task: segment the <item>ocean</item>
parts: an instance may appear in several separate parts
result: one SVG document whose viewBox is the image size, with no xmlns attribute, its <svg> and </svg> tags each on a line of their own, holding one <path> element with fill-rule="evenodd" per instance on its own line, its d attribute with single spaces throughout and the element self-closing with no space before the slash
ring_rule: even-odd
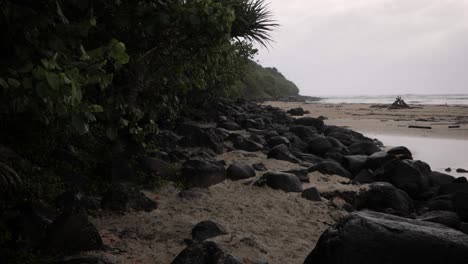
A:
<svg viewBox="0 0 468 264">
<path fill-rule="evenodd" d="M 429 95 L 403 94 L 405 95 L 400 95 L 406 103 L 411 104 L 418 104 L 441 105 L 468 105 L 468 94 L 451 94 Z M 317 102 L 324 103 L 330 103 L 334 104 L 345 103 L 357 103 L 380 104 L 389 104 L 393 103 L 398 95 L 377 95 L 373 96 L 363 95 L 358 96 L 321 96 L 321 100 Z"/>
</svg>

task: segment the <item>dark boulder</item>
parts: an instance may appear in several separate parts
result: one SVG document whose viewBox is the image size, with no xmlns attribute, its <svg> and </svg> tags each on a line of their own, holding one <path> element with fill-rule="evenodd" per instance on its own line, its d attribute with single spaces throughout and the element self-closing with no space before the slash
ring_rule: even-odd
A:
<svg viewBox="0 0 468 264">
<path fill-rule="evenodd" d="M 322 200 L 319 192 L 315 187 L 312 187 L 307 189 L 302 192 L 302 197 L 308 200 L 313 201 L 320 201 Z"/>
<path fill-rule="evenodd" d="M 412 264 L 417 263 L 433 264 L 444 263 L 460 264 L 465 263 L 468 258 L 468 236 L 456 230 L 438 224 L 394 216 L 375 212 L 366 211 L 351 214 L 323 233 L 315 247 L 303 264 L 364 264 L 387 263 Z"/>
<path fill-rule="evenodd" d="M 422 174 L 419 169 L 414 166 L 410 163 L 405 161 L 397 160 L 393 160 L 382 167 L 376 174 L 377 178 L 381 181 L 389 182 L 399 189 L 403 190 L 413 198 L 416 199 L 423 198 L 425 193 L 429 191 L 429 179 Z"/>
<path fill-rule="evenodd" d="M 351 179 L 352 177 L 351 173 L 350 173 L 339 164 L 337 162 L 329 161 L 323 161 L 309 168 L 309 172 L 312 172 L 317 171 L 323 174 L 334 175 L 336 175 Z"/>
<path fill-rule="evenodd" d="M 468 222 L 468 193 L 462 192 L 456 192 L 453 198 L 453 204 L 455 212 L 458 214 L 462 221 L 467 222 Z"/>
<path fill-rule="evenodd" d="M 468 179 L 465 177 L 459 177 L 455 179 L 453 183 L 468 183 Z"/>
<path fill-rule="evenodd" d="M 219 127 L 223 128 L 227 130 L 234 131 L 243 129 L 236 123 L 234 122 L 223 122 L 219 124 Z"/>
<path fill-rule="evenodd" d="M 288 113 L 293 116 L 303 116 L 305 113 L 304 109 L 300 107 L 296 108 L 294 108 L 287 111 L 287 113 Z"/>
<path fill-rule="evenodd" d="M 442 224 L 448 227 L 454 228 L 455 229 L 459 229 L 461 225 L 461 221 L 457 214 L 453 212 L 449 211 L 431 211 L 417 217 L 416 219 L 418 220 L 432 222 Z"/>
<path fill-rule="evenodd" d="M 262 163 L 254 163 L 256 164 L 252 164 L 252 168 L 257 171 L 266 171 L 268 170 L 264 164 Z"/>
<path fill-rule="evenodd" d="M 364 155 L 352 155 L 348 156 L 344 156 L 344 167 L 350 172 L 354 175 L 355 175 L 361 171 L 364 167 L 367 162 L 368 158 L 368 156 Z"/>
<path fill-rule="evenodd" d="M 362 142 L 358 142 L 354 143 L 348 147 L 348 151 L 349 150 L 351 154 L 356 155 L 368 155 L 368 156 L 381 151 L 379 147 L 373 142 L 369 141 L 360 141 Z"/>
<path fill-rule="evenodd" d="M 241 264 L 241 262 L 218 246 L 218 245 L 210 241 L 205 242 L 199 242 L 193 243 L 177 255 L 175 259 L 170 264 Z"/>
<path fill-rule="evenodd" d="M 178 144 L 183 147 L 204 147 L 209 148 L 219 154 L 223 152 L 224 147 L 222 139 L 219 138 L 214 128 L 203 128 L 196 126 L 192 126 L 182 129 L 185 136 L 178 141 Z"/>
<path fill-rule="evenodd" d="M 317 130 L 313 127 L 307 126 L 297 125 L 295 126 L 291 126 L 289 129 L 289 131 L 293 133 L 306 143 L 308 143 L 309 140 L 314 137 L 317 136 Z"/>
<path fill-rule="evenodd" d="M 343 145 L 348 146 L 352 145 L 354 142 L 354 138 L 349 133 L 341 132 L 333 132 L 325 135 L 327 135 L 327 136 L 335 139 L 342 143 Z"/>
<path fill-rule="evenodd" d="M 157 175 L 163 179 L 168 180 L 174 180 L 176 176 L 176 171 L 171 163 L 169 163 L 160 159 L 147 157 L 142 158 L 142 165 L 143 163 L 144 167 Z"/>
<path fill-rule="evenodd" d="M 282 135 L 282 136 L 288 139 L 292 148 L 302 151 L 306 151 L 309 145 L 300 138 L 298 136 L 291 132 L 289 132 Z"/>
<path fill-rule="evenodd" d="M 292 170 L 283 171 L 281 172 L 293 174 L 297 176 L 298 179 L 302 182 L 310 182 L 310 180 L 308 176 L 308 169 L 290 169 Z"/>
<path fill-rule="evenodd" d="M 468 170 L 461 168 L 459 168 L 455 171 L 458 173 L 468 173 Z"/>
<path fill-rule="evenodd" d="M 442 195 L 433 198 L 424 204 L 424 205 L 428 210 L 433 211 L 454 211 L 453 202 L 453 196 L 451 195 Z"/>
<path fill-rule="evenodd" d="M 398 213 L 402 213 L 406 214 L 411 212 L 414 208 L 412 199 L 403 191 L 396 188 L 392 185 L 388 183 L 384 182 L 377 182 L 369 185 L 369 189 L 364 192 L 362 192 L 359 196 L 356 206 L 357 209 L 368 209 L 381 212 L 385 212 L 389 211 L 388 209 L 396 211 Z"/>
<path fill-rule="evenodd" d="M 373 173 L 373 172 L 368 169 L 364 169 L 357 173 L 353 179 L 353 182 L 363 184 L 372 183 L 376 181 L 375 177 Z"/>
<path fill-rule="evenodd" d="M 242 150 L 246 151 L 253 152 L 259 151 L 263 149 L 263 145 L 260 144 L 254 141 L 247 139 L 243 137 L 238 137 L 234 140 L 233 144 L 234 148 L 239 149 L 237 150 Z"/>
<path fill-rule="evenodd" d="M 298 125 L 309 126 L 313 127 L 317 130 L 319 131 L 323 129 L 324 125 L 324 121 L 321 119 L 310 117 L 303 117 L 295 120 L 294 119 L 294 123 Z"/>
<path fill-rule="evenodd" d="M 271 148 L 275 147 L 275 146 L 283 144 L 287 146 L 288 148 L 291 147 L 290 141 L 286 138 L 281 136 L 275 136 L 268 139 L 267 144 L 268 147 Z"/>
<path fill-rule="evenodd" d="M 229 166 L 227 170 L 227 178 L 233 180 L 239 180 L 246 179 L 252 177 L 254 177 L 256 174 L 254 170 L 250 165 L 243 163 L 234 163 Z"/>
<path fill-rule="evenodd" d="M 132 209 L 136 211 L 144 211 L 149 212 L 153 210 L 157 209 L 157 203 L 149 198 L 140 191 L 134 187 L 126 184 L 114 184 L 104 193 L 101 202 L 101 208 L 116 211 L 127 211 Z"/>
<path fill-rule="evenodd" d="M 365 167 L 370 169 L 375 170 L 381 167 L 387 163 L 395 159 L 396 158 L 392 155 L 391 155 L 384 151 L 380 151 L 378 152 L 371 154 L 373 155 L 368 156 L 367 163 L 366 161 Z"/>
<path fill-rule="evenodd" d="M 288 173 L 276 172 L 266 172 L 259 181 L 262 181 L 268 186 L 274 189 L 278 189 L 282 190 L 286 192 L 301 192 L 303 191 L 302 184 L 299 180 L 296 175 Z"/>
<path fill-rule="evenodd" d="M 396 157 L 399 159 L 403 160 L 406 159 L 413 159 L 413 157 L 411 151 L 407 148 L 403 146 L 400 146 L 392 148 L 388 150 L 387 149 L 387 153 Z"/>
<path fill-rule="evenodd" d="M 455 179 L 456 178 L 450 175 L 435 171 L 432 171 L 429 176 L 429 178 L 432 184 L 438 186 L 442 186 L 453 183 Z"/>
<path fill-rule="evenodd" d="M 333 147 L 333 146 L 325 137 L 317 135 L 317 136 L 310 137 L 308 140 L 308 152 L 312 154 L 321 156 L 323 155 Z"/>
<path fill-rule="evenodd" d="M 206 188 L 212 185 L 218 184 L 226 179 L 226 171 L 223 162 L 217 161 L 198 160 L 194 159 L 195 160 L 189 160 L 183 164 L 182 173 L 182 177 L 186 184 L 191 187 L 199 187 Z"/>
<path fill-rule="evenodd" d="M 291 152 L 286 145 L 282 144 L 271 149 L 268 153 L 268 158 L 287 161 L 294 163 L 300 163 L 300 160 L 295 157 Z"/>
<path fill-rule="evenodd" d="M 322 162 L 324 159 L 312 154 L 307 153 L 303 153 L 299 151 L 293 151 L 294 156 L 295 156 L 299 159 L 303 161 L 313 163 L 311 164 L 316 164 Z"/>
<path fill-rule="evenodd" d="M 455 193 L 459 192 L 463 192 L 468 193 L 468 183 L 451 183 L 453 184 L 448 184 L 441 186 L 441 188 L 439 190 L 439 195 L 455 194 Z"/>
<path fill-rule="evenodd" d="M 406 160 L 404 161 L 412 165 L 419 170 L 424 177 L 429 178 L 432 171 L 430 165 L 425 162 L 418 160 Z"/>
<path fill-rule="evenodd" d="M 51 225 L 48 232 L 46 240 L 47 247 L 51 249 L 63 252 L 75 252 L 95 250 L 101 249 L 104 246 L 100 235 L 96 228 L 89 220 L 87 215 L 84 212 L 80 211 L 79 212 L 65 213 L 59 216 Z"/>
<path fill-rule="evenodd" d="M 206 220 L 208 221 L 203 221 L 194 226 L 191 233 L 192 233 L 192 239 L 198 241 L 203 241 L 210 238 L 214 237 L 228 234 L 227 232 L 222 226 L 215 222 L 211 220 Z"/>
</svg>

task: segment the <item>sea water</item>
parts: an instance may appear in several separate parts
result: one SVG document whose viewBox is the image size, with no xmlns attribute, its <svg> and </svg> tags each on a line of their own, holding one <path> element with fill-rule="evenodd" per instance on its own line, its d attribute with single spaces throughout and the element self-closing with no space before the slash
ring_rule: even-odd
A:
<svg viewBox="0 0 468 264">
<path fill-rule="evenodd" d="M 365 96 L 361 95 L 355 96 L 322 96 L 318 102 L 323 103 L 330 103 L 334 104 L 345 103 L 356 103 L 379 104 L 390 104 L 394 102 L 396 97 L 400 96 L 404 99 L 406 103 L 411 104 L 419 104 L 442 105 L 468 105 L 468 94 L 450 94 L 428 95 L 403 94 L 399 95 L 381 95 Z"/>
<path fill-rule="evenodd" d="M 386 147 L 405 146 L 411 151 L 415 160 L 421 160 L 429 164 L 433 170 L 449 174 L 458 177 L 468 177 L 468 174 L 464 173 L 456 173 L 456 169 L 461 168 L 468 170 L 468 140 L 438 138 L 420 137 L 415 137 L 400 135 L 366 134 L 366 136 L 380 140 Z M 451 168 L 452 172 L 446 172 L 445 168 Z"/>
</svg>

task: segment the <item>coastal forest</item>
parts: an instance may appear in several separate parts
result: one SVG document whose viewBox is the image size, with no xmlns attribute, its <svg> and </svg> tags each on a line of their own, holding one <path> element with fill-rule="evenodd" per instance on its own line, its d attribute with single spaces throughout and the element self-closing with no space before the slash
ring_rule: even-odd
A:
<svg viewBox="0 0 468 264">
<path fill-rule="evenodd" d="M 160 143 L 154 139 L 161 127 L 185 118 L 200 118 L 200 113 L 207 113 L 216 101 L 230 99 L 236 100 L 249 99 L 258 100 L 279 98 L 298 94 L 298 88 L 274 68 L 265 68 L 255 62 L 256 46 L 269 46 L 270 32 L 277 26 L 264 0 L 102 0 L 98 1 L 80 0 L 61 1 L 43 0 L 6 0 L 0 2 L 0 26 L 4 32 L 0 45 L 0 205 L 2 210 L 22 203 L 39 200 L 51 202 L 67 190 L 95 193 L 114 182 L 112 170 L 124 158 L 137 171 L 132 180 L 138 184 L 159 184 L 159 179 L 135 165 L 139 157 L 160 148 Z M 36 263 L 39 259 L 31 238 L 19 236 L 5 227 L 5 222 L 1 221 L 0 245 L 3 263 Z"/>
</svg>

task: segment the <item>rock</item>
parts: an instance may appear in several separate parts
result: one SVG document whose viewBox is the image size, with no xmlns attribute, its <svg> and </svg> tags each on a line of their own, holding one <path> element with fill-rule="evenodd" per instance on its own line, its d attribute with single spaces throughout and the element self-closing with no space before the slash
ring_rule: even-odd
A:
<svg viewBox="0 0 468 264">
<path fill-rule="evenodd" d="M 281 172 L 293 174 L 302 182 L 310 182 L 310 180 L 308 176 L 308 169 L 290 169 L 292 170 L 283 171 Z"/>
<path fill-rule="evenodd" d="M 317 130 L 313 127 L 298 125 L 294 126 L 289 127 L 289 131 L 293 133 L 306 143 L 308 143 L 309 139 L 314 137 L 317 136 Z"/>
<path fill-rule="evenodd" d="M 459 192 L 463 192 L 468 193 L 468 183 L 453 183 L 451 184 L 447 184 L 440 187 L 439 191 L 439 195 L 455 194 L 455 193 Z"/>
<path fill-rule="evenodd" d="M 199 241 L 203 241 L 210 238 L 214 237 L 228 234 L 224 228 L 222 226 L 215 222 L 211 220 L 206 220 L 208 221 L 203 221 L 197 224 L 192 230 L 192 236 L 193 240 Z"/>
<path fill-rule="evenodd" d="M 6 164 L 0 161 L 0 198 L 5 198 L 3 199 L 14 197 L 16 193 L 20 188 L 22 185 L 22 180 L 16 172 L 16 171 Z M 2 148 L 7 150 L 5 154 L 6 156 L 10 155 L 14 155 L 10 153 L 9 152 L 7 148 Z"/>
<path fill-rule="evenodd" d="M 435 171 L 434 171 L 430 173 L 429 178 L 432 184 L 437 186 L 441 186 L 453 183 L 455 179 L 453 176 Z"/>
<path fill-rule="evenodd" d="M 365 165 L 365 167 L 370 169 L 375 170 L 381 167 L 387 163 L 395 159 L 396 158 L 392 155 L 391 155 L 384 151 L 380 151 L 378 152 L 371 154 L 373 155 L 368 156 L 367 162 Z"/>
<path fill-rule="evenodd" d="M 344 177 L 350 179 L 352 178 L 352 175 L 339 164 L 335 162 L 331 161 L 323 161 L 309 168 L 309 172 L 312 172 L 317 171 L 323 174 L 334 175 L 336 175 Z"/>
<path fill-rule="evenodd" d="M 431 211 L 417 217 L 416 219 L 418 220 L 432 222 L 442 224 L 448 227 L 454 228 L 455 229 L 459 229 L 461 225 L 461 221 L 457 214 L 453 212 L 449 211 Z"/>
<path fill-rule="evenodd" d="M 366 211 L 351 214 L 323 233 L 314 249 L 305 260 L 304 264 L 358 264 L 393 263 L 406 264 L 423 263 L 428 264 L 445 263 L 460 264 L 465 263 L 468 256 L 468 236 L 458 231 L 438 224 L 410 219 L 379 213 Z"/>
<path fill-rule="evenodd" d="M 184 190 L 183 190 L 178 193 L 178 197 L 185 200 L 195 200 L 201 198 L 204 194 L 205 193 L 202 189 L 192 188 L 194 189 Z"/>
<path fill-rule="evenodd" d="M 453 170 L 449 167 L 444 170 L 447 172 L 451 172 Z"/>
<path fill-rule="evenodd" d="M 308 144 L 303 141 L 303 140 L 293 133 L 291 132 L 289 132 L 282 135 L 289 140 L 291 146 L 296 149 L 302 151 L 306 151 L 308 147 Z"/>
<path fill-rule="evenodd" d="M 456 178 L 453 182 L 454 183 L 458 183 L 456 184 L 463 183 L 468 183 L 468 179 L 464 177 L 460 177 Z"/>
<path fill-rule="evenodd" d="M 298 125 L 309 126 L 313 127 L 318 131 L 322 130 L 324 126 L 324 121 L 320 119 L 311 117 L 304 117 L 294 120 L 294 123 Z"/>
<path fill-rule="evenodd" d="M 141 192 L 136 188 L 126 184 L 113 184 L 104 194 L 101 203 L 101 208 L 114 211 L 127 211 L 132 209 L 136 211 L 144 211 L 149 212 L 153 210 L 157 209 L 157 203 L 147 197 Z"/>
<path fill-rule="evenodd" d="M 456 192 L 453 198 L 453 202 L 454 210 L 459 216 L 462 221 L 467 222 L 468 220 L 468 193 L 462 192 Z"/>
<path fill-rule="evenodd" d="M 229 166 L 227 170 L 227 178 L 231 179 L 232 180 L 239 180 L 246 179 L 252 177 L 254 177 L 256 174 L 254 170 L 250 165 L 243 163 L 234 163 Z"/>
<path fill-rule="evenodd" d="M 186 184 L 191 187 L 197 187 L 206 188 L 213 185 L 220 183 L 226 179 L 226 171 L 223 162 L 218 161 L 214 161 L 200 160 L 195 159 L 186 161 L 183 165 L 182 172 L 182 177 Z"/>
<path fill-rule="evenodd" d="M 275 147 L 268 152 L 268 158 L 271 158 L 279 160 L 283 160 L 288 161 L 294 163 L 300 163 L 300 160 L 295 157 L 287 147 L 286 145 L 282 144 Z"/>
<path fill-rule="evenodd" d="M 275 137 L 271 137 L 267 142 L 267 146 L 270 148 L 273 148 L 278 145 L 284 144 L 285 145 L 289 148 L 291 146 L 290 142 L 287 138 L 280 136 L 273 136 Z"/>
<path fill-rule="evenodd" d="M 425 193 L 429 191 L 429 181 L 428 177 L 426 177 L 412 164 L 405 161 L 397 160 L 393 160 L 382 167 L 376 174 L 376 178 L 382 181 L 389 182 L 399 189 L 404 191 L 414 199 L 418 199 L 423 197 Z"/>
<path fill-rule="evenodd" d="M 234 148 L 239 149 L 237 150 L 242 150 L 246 151 L 253 152 L 259 151 L 263 149 L 263 145 L 260 144 L 251 140 L 247 139 L 243 137 L 238 137 L 233 143 Z"/>
<path fill-rule="evenodd" d="M 364 155 L 352 155 L 348 156 L 344 156 L 344 167 L 350 172 L 354 175 L 355 175 L 361 171 L 364 167 L 366 165 L 368 158 L 368 156 Z"/>
<path fill-rule="evenodd" d="M 190 126 L 183 129 L 185 136 L 178 141 L 178 144 L 183 147 L 206 147 L 211 149 L 219 154 L 223 152 L 224 147 L 223 142 L 217 135 L 214 128 L 201 128 L 197 126 Z"/>
<path fill-rule="evenodd" d="M 100 235 L 96 228 L 89 220 L 87 215 L 81 211 L 82 212 L 65 213 L 59 216 L 51 225 L 48 232 L 46 241 L 47 247 L 56 250 L 63 252 L 78 252 L 82 251 L 99 250 L 104 246 Z"/>
<path fill-rule="evenodd" d="M 288 113 L 293 116 L 303 116 L 305 113 L 304 109 L 300 107 L 296 108 L 294 108 L 287 111 L 287 113 Z"/>
<path fill-rule="evenodd" d="M 432 171 L 431 167 L 426 163 L 422 161 L 418 160 L 406 160 L 404 161 L 412 165 L 419 170 L 424 177 L 429 178 L 430 175 Z"/>
<path fill-rule="evenodd" d="M 189 246 L 176 256 L 176 258 L 170 264 L 241 264 L 241 262 L 231 255 L 225 251 L 213 242 L 208 241 L 201 243 L 194 243 Z"/>
<path fill-rule="evenodd" d="M 176 176 L 176 172 L 173 165 L 167 162 L 160 159 L 147 157 L 144 157 L 142 160 L 143 165 L 149 170 L 159 176 L 163 179 L 168 180 L 174 180 Z"/>
<path fill-rule="evenodd" d="M 450 195 L 443 195 L 435 197 L 426 203 L 425 206 L 427 208 L 431 211 L 454 211 L 454 209 L 452 199 L 453 197 Z"/>
<path fill-rule="evenodd" d="M 316 135 L 318 136 L 316 136 L 310 137 L 308 141 L 308 152 L 312 154 L 321 156 L 323 155 L 333 147 L 333 146 L 325 137 Z"/>
<path fill-rule="evenodd" d="M 315 155 L 307 153 L 303 153 L 298 151 L 294 151 L 293 154 L 299 159 L 303 161 L 313 163 L 311 164 L 316 164 L 321 162 L 325 159 L 323 159 Z"/>
<path fill-rule="evenodd" d="M 403 146 L 400 146 L 392 148 L 388 150 L 387 149 L 387 153 L 396 157 L 401 160 L 408 159 L 413 159 L 411 151 L 407 148 Z"/>
<path fill-rule="evenodd" d="M 227 130 L 232 131 L 240 130 L 242 129 L 237 123 L 233 122 L 223 122 L 219 124 L 219 127 L 223 128 Z"/>
<path fill-rule="evenodd" d="M 282 190 L 286 192 L 301 192 L 303 191 L 302 184 L 299 180 L 296 175 L 288 173 L 276 172 L 266 172 L 262 177 L 262 178 L 268 186 L 274 189 L 278 189 Z"/>
<path fill-rule="evenodd" d="M 336 138 L 330 137 L 326 137 L 327 140 L 331 143 L 333 148 L 341 153 L 346 154 L 350 153 L 349 152 L 346 146 L 338 140 Z"/>
<path fill-rule="evenodd" d="M 259 144 L 263 146 L 266 144 L 265 138 L 261 136 L 257 135 L 251 135 L 248 139 Z"/>
<path fill-rule="evenodd" d="M 101 259 L 97 257 L 75 257 L 73 258 L 72 258 L 55 263 L 56 264 L 112 264 L 108 262 Z"/>
<path fill-rule="evenodd" d="M 458 173 L 468 173 L 468 170 L 460 168 L 459 168 L 455 171 Z"/>
<path fill-rule="evenodd" d="M 391 209 L 406 214 L 410 213 L 414 208 L 412 199 L 403 191 L 396 188 L 392 185 L 388 183 L 382 182 L 377 182 L 369 185 L 369 189 L 361 193 L 359 196 L 356 206 L 357 209 L 368 209 L 381 212 L 387 212 L 387 209 Z"/>
<path fill-rule="evenodd" d="M 374 143 L 369 141 L 362 141 L 353 144 L 348 147 L 349 150 L 351 154 L 356 155 L 366 155 L 368 156 L 381 151 L 379 147 Z"/>
<path fill-rule="evenodd" d="M 369 170 L 367 169 L 363 169 L 354 177 L 352 181 L 356 183 L 364 184 L 371 183 L 375 182 L 376 180 L 373 173 Z"/>
<path fill-rule="evenodd" d="M 262 163 L 254 163 L 256 164 L 252 164 L 252 168 L 257 171 L 266 171 L 268 170 L 264 164 Z"/>
<path fill-rule="evenodd" d="M 318 202 L 322 200 L 319 192 L 315 187 L 312 187 L 307 189 L 302 192 L 302 197 L 308 200 L 312 201 L 316 201 Z"/>
</svg>

